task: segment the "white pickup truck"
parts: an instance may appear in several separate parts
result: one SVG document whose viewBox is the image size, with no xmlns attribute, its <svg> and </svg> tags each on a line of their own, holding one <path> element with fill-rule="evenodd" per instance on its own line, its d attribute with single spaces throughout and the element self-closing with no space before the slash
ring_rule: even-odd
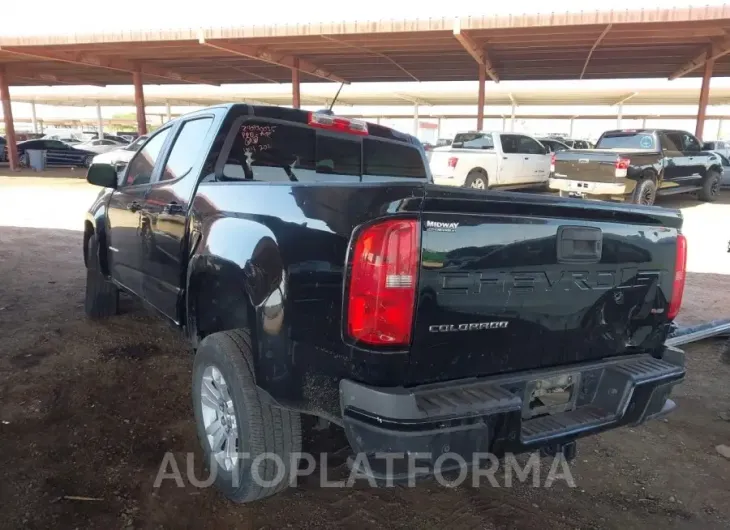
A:
<svg viewBox="0 0 730 530">
<path fill-rule="evenodd" d="M 430 167 L 436 184 L 480 189 L 508 187 L 513 188 L 539 186 L 547 186 L 551 168 L 551 156 L 540 142 L 533 138 L 524 134 L 493 132 L 464 132 L 456 135 L 451 146 L 433 149 L 430 153 Z"/>
</svg>

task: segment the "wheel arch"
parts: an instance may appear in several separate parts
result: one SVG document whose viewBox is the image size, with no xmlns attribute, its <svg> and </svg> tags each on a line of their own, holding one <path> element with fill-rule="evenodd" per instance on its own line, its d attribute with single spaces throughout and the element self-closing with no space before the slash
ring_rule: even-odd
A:
<svg viewBox="0 0 730 530">
<path fill-rule="evenodd" d="M 217 332 L 238 329 L 249 329 L 255 339 L 256 334 L 255 325 L 256 320 L 254 304 L 245 288 L 245 272 L 238 264 L 214 255 L 197 255 L 190 261 L 186 293 L 186 314 L 187 334 L 195 348 L 204 337 Z"/>
<path fill-rule="evenodd" d="M 719 165 L 721 164 L 711 164 L 713 165 L 709 166 L 706 172 L 706 174 L 710 172 L 711 171 L 715 171 L 721 175 L 723 174 L 722 167 Z"/>
<path fill-rule="evenodd" d="M 105 221 L 106 217 L 106 208 L 102 207 L 92 214 L 87 214 L 84 224 L 83 251 L 84 263 L 87 267 L 90 256 L 88 256 L 88 242 L 92 235 L 96 235 L 98 243 L 98 254 L 97 258 L 99 261 L 100 269 L 105 276 L 109 276 L 110 272 L 107 253 L 104 249 L 107 249 L 106 225 Z"/>
<path fill-rule="evenodd" d="M 464 180 L 464 185 L 466 186 L 468 181 L 470 177 L 474 174 L 480 175 L 484 177 L 486 181 L 486 187 L 485 189 L 489 187 L 489 180 L 490 180 L 488 171 L 484 167 L 480 166 L 475 166 L 467 172 L 466 176 Z"/>
<path fill-rule="evenodd" d="M 657 186 L 660 180 L 660 175 L 655 168 L 651 167 L 647 168 L 641 173 L 642 179 L 652 179 Z"/>
</svg>

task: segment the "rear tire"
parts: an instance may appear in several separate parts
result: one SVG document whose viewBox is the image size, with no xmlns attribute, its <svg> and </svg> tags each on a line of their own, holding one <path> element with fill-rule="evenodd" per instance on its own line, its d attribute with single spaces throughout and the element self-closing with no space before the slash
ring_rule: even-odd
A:
<svg viewBox="0 0 730 530">
<path fill-rule="evenodd" d="M 198 437 L 204 452 L 206 465 L 216 467 L 214 484 L 226 497 L 235 502 L 242 503 L 263 499 L 287 488 L 291 477 L 297 468 L 297 462 L 293 462 L 292 454 L 301 452 L 301 414 L 275 407 L 262 399 L 256 387 L 251 336 L 248 330 L 241 329 L 215 333 L 208 336 L 201 342 L 195 356 L 193 368 L 193 403 Z M 210 407 L 210 381 L 204 378 L 212 369 L 217 370 L 223 383 L 213 387 L 221 394 L 224 403 L 220 413 Z M 230 438 L 235 440 L 235 453 L 249 455 L 244 459 L 238 460 L 236 465 L 227 470 L 225 460 L 222 464 L 214 455 L 224 458 Z M 226 432 L 225 446 L 220 449 L 213 433 L 218 432 L 216 421 L 224 425 L 231 425 L 231 418 L 235 418 L 235 427 Z M 265 485 L 254 479 L 253 461 L 258 457 L 258 478 L 272 483 Z M 283 462 L 283 476 L 280 466 Z M 262 459 L 261 455 L 270 455 Z"/>
<path fill-rule="evenodd" d="M 87 244 L 87 271 L 85 301 L 85 312 L 88 317 L 95 319 L 105 318 L 116 315 L 118 311 L 118 306 L 119 292 L 116 286 L 105 278 L 100 269 L 98 255 L 99 257 L 98 244 L 96 235 L 92 235 Z"/>
<path fill-rule="evenodd" d="M 472 170 L 468 175 L 465 182 L 464 187 L 470 188 L 484 190 L 488 189 L 488 179 L 486 174 L 481 171 L 477 170 Z"/>
<path fill-rule="evenodd" d="M 657 186 L 654 180 L 649 178 L 645 178 L 637 183 L 636 187 L 628 202 L 635 204 L 646 205 L 653 205 L 655 201 L 657 192 Z"/>
<path fill-rule="evenodd" d="M 717 171 L 711 168 L 703 180 L 702 188 L 698 193 L 699 200 L 705 202 L 713 202 L 717 200 L 719 196 L 721 187 L 721 181 L 722 179 L 721 174 Z"/>
</svg>

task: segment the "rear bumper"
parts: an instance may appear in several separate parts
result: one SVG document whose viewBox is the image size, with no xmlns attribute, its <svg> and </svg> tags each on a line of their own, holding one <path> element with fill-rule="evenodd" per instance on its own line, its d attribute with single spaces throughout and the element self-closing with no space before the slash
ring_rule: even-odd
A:
<svg viewBox="0 0 730 530">
<path fill-rule="evenodd" d="M 392 478 L 394 471 L 378 467 L 378 454 L 419 454 L 432 469 L 439 456 L 445 453 L 458 454 L 465 463 L 473 462 L 478 453 L 491 453 L 499 457 L 507 453 L 520 453 L 569 445 L 578 438 L 626 425 L 636 425 L 667 414 L 677 406 L 669 397 L 673 386 L 682 381 L 685 375 L 684 354 L 676 348 L 667 347 L 662 359 L 642 355 L 558 368 L 409 388 L 374 388 L 344 379 L 340 385 L 341 407 L 346 434 L 354 452 L 376 457 L 368 460 L 374 477 L 381 479 Z M 532 417 L 526 402 L 536 380 L 571 374 L 576 382 L 574 396 L 562 412 Z M 401 472 L 397 478 L 406 478 Z"/>
<path fill-rule="evenodd" d="M 613 196 L 624 195 L 627 191 L 627 183 L 591 182 L 587 182 L 562 178 L 549 178 L 549 185 L 550 189 L 563 192 L 590 195 L 609 195 Z"/>
</svg>

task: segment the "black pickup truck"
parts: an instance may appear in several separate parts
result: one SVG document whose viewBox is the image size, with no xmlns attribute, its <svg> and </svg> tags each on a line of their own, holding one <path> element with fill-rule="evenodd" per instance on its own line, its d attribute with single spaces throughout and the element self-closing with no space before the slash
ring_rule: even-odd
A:
<svg viewBox="0 0 730 530">
<path fill-rule="evenodd" d="M 550 188 L 565 196 L 592 197 L 626 201 L 637 204 L 652 205 L 657 196 L 695 192 L 701 201 L 715 201 L 720 193 L 722 174 L 721 158 L 715 153 L 702 150 L 702 144 L 692 135 L 684 131 L 648 129 L 607 131 L 599 138 L 595 149 L 561 151 L 553 155 L 552 177 L 549 182 Z"/>
<path fill-rule="evenodd" d="M 201 445 L 218 470 L 215 483 L 230 499 L 244 503 L 284 489 L 297 466 L 289 457 L 302 449 L 301 415 L 317 416 L 343 427 L 354 452 L 360 455 L 428 453 L 428 469 L 447 450 L 470 462 L 476 452 L 574 452 L 576 438 L 665 415 L 675 407 L 669 390 L 685 376 L 682 352 L 665 346 L 665 338 L 680 307 L 685 279 L 686 245 L 679 212 L 638 206 L 585 203 L 557 197 L 439 187 L 433 184 L 423 148 L 416 138 L 375 124 L 286 108 L 232 104 L 197 111 L 169 122 L 151 136 L 120 176 L 111 165 L 94 163 L 88 172 L 88 181 L 104 188 L 86 215 L 83 249 L 87 269 L 86 312 L 93 319 L 116 314 L 120 290 L 138 297 L 185 333 L 195 351 L 192 386 L 193 408 Z M 282 481 L 271 484 L 278 470 L 264 454 L 278 456 L 285 467 Z M 370 460 L 371 476 L 383 480 L 389 470 Z"/>
</svg>

